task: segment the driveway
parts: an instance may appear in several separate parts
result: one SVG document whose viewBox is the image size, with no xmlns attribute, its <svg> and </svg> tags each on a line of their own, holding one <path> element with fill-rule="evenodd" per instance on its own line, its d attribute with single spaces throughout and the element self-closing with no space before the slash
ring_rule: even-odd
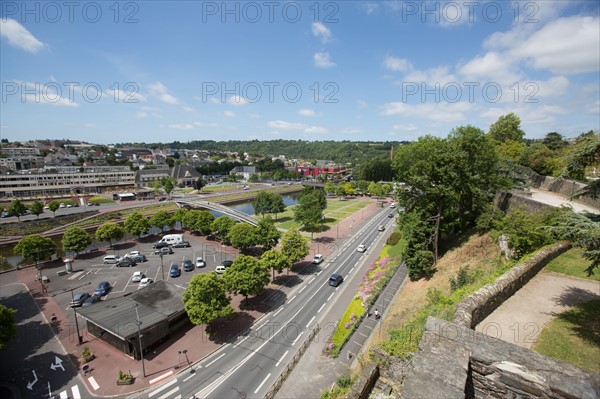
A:
<svg viewBox="0 0 600 399">
<path fill-rule="evenodd" d="M 600 282 L 570 277 L 564 275 L 546 271 L 542 271 L 506 301 L 478 325 L 475 329 L 488 335 L 530 349 L 536 342 L 544 326 L 558 315 L 575 306 L 596 299 L 600 299 Z"/>
</svg>

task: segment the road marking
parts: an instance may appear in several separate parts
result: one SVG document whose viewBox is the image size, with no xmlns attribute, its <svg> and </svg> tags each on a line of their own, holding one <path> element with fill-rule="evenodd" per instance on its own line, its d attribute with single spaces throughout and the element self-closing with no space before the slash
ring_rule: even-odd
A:
<svg viewBox="0 0 600 399">
<path fill-rule="evenodd" d="M 207 364 L 203 365 L 203 367 L 208 367 L 210 366 L 224 356 L 225 356 L 225 353 L 223 353 L 217 357 Z"/>
<path fill-rule="evenodd" d="M 354 266 L 350 269 L 349 274 L 353 272 L 351 271 L 353 271 L 355 267 Z"/>
<path fill-rule="evenodd" d="M 327 303 L 323 303 L 319 309 L 318 309 L 317 313 L 321 313 L 320 312 L 326 304 Z"/>
<path fill-rule="evenodd" d="M 69 277 L 68 276 L 68 280 L 73 280 L 78 277 L 80 277 L 78 276 L 84 273 L 83 271 L 80 271 L 75 273 Z"/>
<path fill-rule="evenodd" d="M 88 380 L 93 388 L 94 390 L 98 390 L 100 387 L 94 378 L 95 377 L 89 377 Z"/>
<path fill-rule="evenodd" d="M 274 317 L 283 310 L 284 307 L 283 306 L 273 314 L 273 318 Z"/>
<path fill-rule="evenodd" d="M 179 390 L 179 386 L 178 386 L 167 392 L 163 395 L 158 398 L 159 399 L 165 399 L 169 397 Z"/>
<path fill-rule="evenodd" d="M 81 397 L 79 389 L 77 385 L 75 385 L 70 389 L 72 390 L 73 398 L 74 399 L 81 399 Z"/>
<path fill-rule="evenodd" d="M 289 304 L 295 299 L 297 295 L 295 295 L 288 301 L 288 305 Z"/>
<path fill-rule="evenodd" d="M 324 271 L 322 270 L 318 272 L 316 276 L 318 276 Z"/>
<path fill-rule="evenodd" d="M 278 362 L 276 363 L 276 367 L 279 366 L 279 365 L 283 360 L 285 357 L 289 352 L 290 351 L 286 351 L 282 356 Z"/>
<path fill-rule="evenodd" d="M 313 316 L 310 320 L 306 326 L 306 328 L 310 328 L 309 327 L 314 320 L 316 316 Z"/>
<path fill-rule="evenodd" d="M 177 379 L 176 378 L 172 380 L 159 388 L 149 393 L 148 396 L 151 397 L 159 393 L 165 389 L 177 383 Z M 166 373 L 169 374 L 173 374 L 172 370 L 170 373 Z"/>
<path fill-rule="evenodd" d="M 238 342 L 233 345 L 233 348 L 235 348 L 240 345 L 251 336 L 249 335 L 248 335 L 242 339 L 242 340 Z"/>
<path fill-rule="evenodd" d="M 64 391 L 60 392 L 60 399 L 68 399 L 68 395 L 67 391 Z"/>
<path fill-rule="evenodd" d="M 335 292 L 332 292 L 327 299 L 328 302 L 330 299 L 331 299 Z"/>
<path fill-rule="evenodd" d="M 306 289 L 307 286 L 306 285 L 300 289 L 298 293 L 302 293 L 303 290 Z"/>
<path fill-rule="evenodd" d="M 187 382 L 190 379 L 197 375 L 197 373 L 195 372 L 193 373 L 191 373 L 190 376 L 189 376 L 184 379 L 183 378 L 183 382 Z"/>
<path fill-rule="evenodd" d="M 259 330 L 261 328 L 268 322 L 268 318 L 264 320 L 254 327 L 255 330 Z"/>
<path fill-rule="evenodd" d="M 301 336 L 302 336 L 303 332 L 300 332 L 300 333 L 292 343 L 292 346 L 294 346 Z"/>
<path fill-rule="evenodd" d="M 257 388 L 254 392 L 254 394 L 258 394 L 257 393 L 262 387 L 267 380 L 271 375 L 271 373 L 269 373 Z"/>
<path fill-rule="evenodd" d="M 168 377 L 173 374 L 173 371 L 170 371 L 162 375 L 150 380 L 149 383 L 151 385 L 160 381 Z"/>
<path fill-rule="evenodd" d="M 312 279 L 307 282 L 307 285 L 311 283 L 315 280 L 315 277 L 312 278 Z"/>
</svg>

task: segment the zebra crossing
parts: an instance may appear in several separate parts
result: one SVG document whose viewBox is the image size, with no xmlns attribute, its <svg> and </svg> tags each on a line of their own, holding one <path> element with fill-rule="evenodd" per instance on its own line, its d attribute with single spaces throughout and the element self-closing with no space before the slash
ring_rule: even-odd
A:
<svg viewBox="0 0 600 399">
<path fill-rule="evenodd" d="M 71 390 L 72 396 L 69 396 L 69 392 L 68 390 L 64 390 L 60 392 L 59 397 L 61 399 L 81 399 L 81 396 L 78 385 L 71 386 Z"/>
<path fill-rule="evenodd" d="M 171 388 L 174 385 L 178 383 L 177 377 L 169 382 L 163 385 L 159 388 L 149 393 L 148 396 L 149 398 L 153 398 L 155 395 L 158 395 L 170 387 L 171 389 L 161 395 L 156 397 L 158 399 L 167 399 L 165 398 L 181 399 L 181 394 L 174 396 L 179 390 L 179 386 L 175 386 L 174 388 Z"/>
</svg>

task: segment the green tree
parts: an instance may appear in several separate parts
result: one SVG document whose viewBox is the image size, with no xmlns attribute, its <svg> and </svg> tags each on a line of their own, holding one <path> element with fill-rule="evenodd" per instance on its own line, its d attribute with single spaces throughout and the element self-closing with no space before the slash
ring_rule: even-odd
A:
<svg viewBox="0 0 600 399">
<path fill-rule="evenodd" d="M 333 194 L 336 192 L 336 188 L 335 184 L 331 181 L 328 181 L 325 185 L 324 189 L 327 194 Z"/>
<path fill-rule="evenodd" d="M 508 140 L 522 141 L 525 134 L 520 126 L 521 122 L 520 118 L 512 112 L 508 114 L 500 116 L 497 121 L 490 126 L 489 133 L 492 138 L 499 142 L 504 142 Z"/>
<path fill-rule="evenodd" d="M 267 191 L 261 191 L 256 197 L 253 203 L 254 208 L 256 214 L 261 215 L 272 213 L 277 217 L 277 214 L 283 212 L 285 209 L 285 205 L 282 196 L 276 193 L 271 192 Z"/>
<path fill-rule="evenodd" d="M 188 286 L 183 293 L 183 299 L 184 307 L 191 322 L 197 325 L 204 324 L 208 324 L 221 317 L 225 317 L 231 315 L 235 312 L 230 304 L 231 300 L 226 294 L 225 280 L 215 273 L 202 273 L 193 276 Z"/>
<path fill-rule="evenodd" d="M 286 268 L 290 268 L 291 264 L 288 258 L 281 252 L 275 249 L 269 249 L 268 251 L 264 252 L 261 256 L 260 260 L 266 268 L 271 268 L 273 272 L 273 280 L 275 277 L 275 271 L 280 273 Z"/>
<path fill-rule="evenodd" d="M 163 231 L 165 226 L 172 226 L 173 222 L 172 217 L 166 210 L 160 210 L 150 217 L 149 222 L 151 226 L 159 228 Z"/>
<path fill-rule="evenodd" d="M 568 144 L 561 134 L 557 132 L 549 132 L 544 138 L 542 142 L 549 149 L 554 151 L 559 150 L 567 146 Z"/>
<path fill-rule="evenodd" d="M 307 256 L 309 252 L 309 246 L 306 239 L 295 229 L 290 229 L 283 234 L 281 241 L 281 251 L 284 256 L 288 259 L 290 266 Z"/>
<path fill-rule="evenodd" d="M 169 168 L 173 168 L 175 164 L 175 159 L 171 157 L 166 157 L 165 162 L 169 167 Z"/>
<path fill-rule="evenodd" d="M 98 241 L 108 241 L 111 247 L 114 241 L 121 240 L 124 236 L 124 230 L 118 223 L 112 222 L 104 222 L 96 231 L 95 236 Z"/>
<path fill-rule="evenodd" d="M 211 233 L 212 229 L 212 224 L 215 219 L 213 214 L 208 211 L 204 210 L 190 210 L 184 218 L 184 222 L 187 227 L 192 231 L 196 231 L 203 235 L 207 235 Z"/>
<path fill-rule="evenodd" d="M 174 213 L 172 216 L 173 221 L 175 222 L 179 222 L 183 229 L 184 223 L 184 221 L 185 217 L 189 211 L 187 209 L 183 208 L 178 208 Z"/>
<path fill-rule="evenodd" d="M 344 184 L 338 184 L 336 188 L 335 189 L 335 195 L 339 197 L 340 199 L 346 195 L 346 191 L 345 186 Z"/>
<path fill-rule="evenodd" d="M 29 209 L 32 214 L 36 215 L 37 218 L 39 218 L 39 215 L 43 213 L 44 209 L 44 206 L 42 202 L 38 200 L 35 200 L 29 207 Z"/>
<path fill-rule="evenodd" d="M 16 216 L 20 222 L 20 217 L 25 214 L 26 214 L 27 208 L 19 199 L 14 199 L 11 203 L 8 209 L 9 214 Z"/>
<path fill-rule="evenodd" d="M 147 218 L 138 212 L 134 212 L 125 220 L 124 225 L 125 230 L 134 235 L 140 237 L 144 234 L 148 233 L 150 229 L 150 223 Z"/>
<path fill-rule="evenodd" d="M 234 220 L 226 216 L 220 216 L 214 220 L 211 224 L 211 229 L 219 239 L 223 240 L 228 235 L 230 230 L 236 223 Z"/>
<path fill-rule="evenodd" d="M 373 182 L 371 182 L 368 187 L 368 192 L 374 197 L 383 197 L 385 193 L 384 192 L 383 186 L 379 183 Z"/>
<path fill-rule="evenodd" d="M 264 250 L 268 250 L 276 246 L 280 239 L 281 235 L 280 231 L 276 228 L 272 219 L 268 215 L 266 217 L 260 220 L 257 225 L 255 229 L 256 241 L 257 244 L 263 246 Z"/>
<path fill-rule="evenodd" d="M 255 183 L 259 181 L 259 175 L 254 173 L 249 176 L 248 181 L 249 182 Z"/>
<path fill-rule="evenodd" d="M 322 222 L 323 212 L 326 206 L 326 198 L 325 201 L 325 207 L 323 207 L 321 197 L 325 193 L 321 190 L 310 190 L 302 193 L 299 197 L 298 205 L 294 207 L 294 218 L 304 229 L 313 233 L 317 231 Z"/>
<path fill-rule="evenodd" d="M 171 178 L 170 178 L 166 180 L 163 186 L 163 188 L 168 195 L 170 195 L 176 185 L 176 182 Z"/>
<path fill-rule="evenodd" d="M 162 187 L 161 181 L 157 178 L 155 178 L 151 186 L 153 190 L 156 195 L 160 194 Z"/>
<path fill-rule="evenodd" d="M 65 253 L 73 251 L 77 253 L 87 248 L 91 244 L 92 240 L 91 236 L 83 229 L 79 227 L 75 226 L 70 226 L 63 235 L 62 240 L 63 249 Z"/>
<path fill-rule="evenodd" d="M 256 228 L 248 223 L 238 223 L 233 226 L 230 230 L 227 236 L 227 240 L 230 242 L 233 247 L 239 249 L 243 251 L 257 244 Z"/>
<path fill-rule="evenodd" d="M 48 205 L 50 211 L 53 212 L 53 217 L 55 217 L 55 212 L 59 209 L 60 205 L 60 202 L 55 200 L 53 201 L 51 201 Z"/>
<path fill-rule="evenodd" d="M 550 231 L 560 239 L 570 240 L 574 245 L 584 249 L 583 257 L 592 262 L 586 271 L 588 275 L 593 275 L 596 268 L 600 268 L 600 223 L 595 215 L 587 213 L 582 214 L 571 211 L 566 211 L 559 218 L 557 222 L 554 226 L 550 227 Z"/>
<path fill-rule="evenodd" d="M 507 158 L 515 161 L 519 161 L 522 157 L 527 147 L 525 143 L 521 141 L 513 140 L 505 140 L 507 141 L 496 143 L 496 150 L 499 156 L 503 158 Z"/>
<path fill-rule="evenodd" d="M 244 255 L 241 255 L 236 258 L 231 266 L 225 272 L 223 276 L 228 291 L 237 295 L 244 295 L 246 300 L 249 295 L 256 295 L 260 293 L 269 282 L 269 268 L 253 257 Z"/>
<path fill-rule="evenodd" d="M 52 254 L 56 253 L 56 244 L 50 239 L 37 234 L 32 234 L 21 239 L 13 249 L 14 255 L 20 255 L 25 260 L 31 260 L 37 263 L 37 262 L 48 259 Z"/>
<path fill-rule="evenodd" d="M 201 177 L 199 177 L 196 182 L 195 184 L 195 188 L 199 193 L 207 184 L 207 182 Z"/>
<path fill-rule="evenodd" d="M 15 318 L 16 310 L 5 306 L 0 303 L 0 351 L 4 348 L 5 344 L 16 337 L 17 330 L 16 327 Z"/>
</svg>

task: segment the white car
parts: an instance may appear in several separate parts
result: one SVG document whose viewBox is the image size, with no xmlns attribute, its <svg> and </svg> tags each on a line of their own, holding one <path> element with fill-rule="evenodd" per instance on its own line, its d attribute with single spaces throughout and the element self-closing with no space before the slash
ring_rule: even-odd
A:
<svg viewBox="0 0 600 399">
<path fill-rule="evenodd" d="M 206 262 L 204 261 L 202 257 L 197 257 L 196 260 L 196 268 L 202 268 L 206 266 Z"/>
<path fill-rule="evenodd" d="M 140 281 L 138 289 L 140 289 L 148 286 L 154 282 L 152 278 L 144 278 Z"/>
<path fill-rule="evenodd" d="M 365 252 L 367 248 L 366 247 L 364 244 L 362 244 L 357 247 L 357 251 L 363 253 Z"/>
<path fill-rule="evenodd" d="M 67 206 L 63 203 L 60 203 L 59 208 L 64 208 Z"/>
<path fill-rule="evenodd" d="M 131 251 L 124 256 L 126 257 L 135 257 L 139 255 L 140 255 L 140 251 Z"/>
<path fill-rule="evenodd" d="M 133 273 L 131 281 L 134 282 L 139 282 L 145 277 L 144 273 L 140 271 L 137 271 Z"/>
<path fill-rule="evenodd" d="M 315 264 L 319 264 L 323 262 L 324 260 L 324 256 L 321 254 L 316 254 L 313 258 L 312 263 Z"/>
<path fill-rule="evenodd" d="M 226 267 L 222 265 L 220 265 L 216 267 L 215 272 L 218 274 L 222 274 L 226 271 Z"/>
</svg>

